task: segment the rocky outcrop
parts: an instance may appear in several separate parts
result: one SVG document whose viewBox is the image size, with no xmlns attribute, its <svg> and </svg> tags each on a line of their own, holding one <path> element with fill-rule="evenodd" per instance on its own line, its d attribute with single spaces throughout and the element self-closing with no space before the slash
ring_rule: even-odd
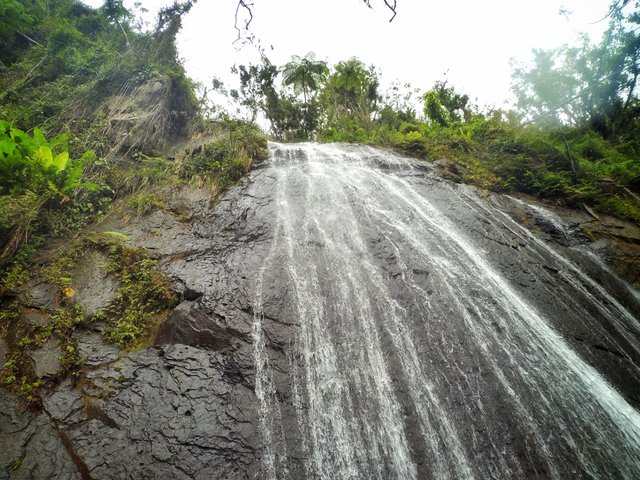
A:
<svg viewBox="0 0 640 480">
<path fill-rule="evenodd" d="M 64 443 L 50 419 L 45 413 L 22 412 L 17 398 L 0 388 L 0 479 L 59 479 L 80 480 L 82 477 L 71 456 L 65 447 Z"/>
<path fill-rule="evenodd" d="M 96 231 L 118 231 L 152 254 L 180 297 L 180 303 L 160 324 L 151 348 L 128 352 L 107 344 L 91 324 L 77 336 L 77 349 L 84 363 L 82 381 L 64 381 L 43 398 L 43 413 L 21 413 L 13 396 L 0 397 L 0 463 L 6 478 L 164 479 L 327 478 L 342 476 L 356 478 L 430 477 L 487 478 L 494 476 L 548 477 L 554 474 L 579 477 L 594 458 L 597 469 L 618 473 L 615 454 L 604 431 L 618 432 L 602 414 L 590 426 L 580 414 L 601 410 L 593 400 L 604 379 L 615 386 L 616 404 L 640 405 L 635 337 L 621 324 L 619 304 L 638 317 L 640 308 L 632 289 L 604 265 L 601 255 L 617 241 L 635 245 L 635 230 L 592 217 L 588 212 L 553 209 L 526 198 L 515 199 L 456 184 L 465 173 L 442 161 L 435 169 L 370 152 L 365 164 L 359 146 L 340 147 L 340 162 L 356 164 L 342 176 L 342 165 L 329 156 L 311 166 L 304 148 L 258 168 L 213 206 L 207 189 L 186 187 L 161 191 L 165 207 L 135 218 L 112 214 Z M 27 293 L 37 327 L 57 296 L 42 283 Z M 80 267 L 86 279 L 74 285 L 77 300 L 103 294 L 80 286 L 109 280 L 99 269 Z M 579 454 L 584 464 L 573 464 L 575 440 L 601 442 Z M 574 380 L 586 371 L 592 383 L 584 386 Z M 466 477 L 458 460 L 470 458 Z M 559 353 L 573 355 L 574 365 L 568 365 Z"/>
<path fill-rule="evenodd" d="M 150 349 L 131 354 L 105 367 L 96 369 L 87 375 L 86 386 L 78 389 L 65 384 L 44 401 L 46 411 L 68 438 L 76 454 L 83 460 L 91 479 L 145 478 L 202 479 L 218 478 L 233 479 L 253 478 L 258 468 L 258 445 L 256 433 L 256 402 L 251 386 L 253 365 L 237 363 L 216 352 L 182 345 L 173 345 L 158 349 Z M 46 456 L 39 456 L 44 463 Z"/>
<path fill-rule="evenodd" d="M 113 300 L 120 285 L 106 270 L 106 265 L 110 260 L 104 253 L 89 250 L 79 258 L 78 263 L 74 272 L 72 272 L 72 286 L 74 293 L 73 300 L 82 308 L 84 313 L 88 316 L 92 316 L 102 310 L 106 309 Z"/>
</svg>

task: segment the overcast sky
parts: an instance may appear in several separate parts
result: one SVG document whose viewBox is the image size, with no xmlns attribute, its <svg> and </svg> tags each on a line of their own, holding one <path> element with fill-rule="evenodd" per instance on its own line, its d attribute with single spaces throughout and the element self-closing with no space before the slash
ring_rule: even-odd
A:
<svg viewBox="0 0 640 480">
<path fill-rule="evenodd" d="M 385 8 L 383 0 L 371 0 L 373 9 L 368 9 L 361 0 L 254 0 L 254 18 L 250 28 L 276 66 L 284 64 L 295 54 L 303 56 L 312 50 L 318 58 L 333 63 L 356 56 L 368 65 L 375 64 L 383 73 L 383 85 L 398 79 L 426 91 L 436 80 L 447 78 L 459 91 L 469 95 L 483 105 L 504 106 L 504 102 L 510 99 L 511 70 L 510 61 L 525 62 L 530 59 L 532 48 L 551 48 L 576 41 L 579 32 L 585 32 L 598 40 L 608 21 L 597 21 L 605 16 L 610 0 L 459 0 L 450 2 L 439 0 L 398 0 L 397 17 L 389 24 L 390 12 Z M 234 26 L 235 0 L 200 0 L 185 19 L 178 46 L 188 74 L 199 82 L 208 83 L 214 75 L 223 80 L 228 87 L 233 87 L 237 81 L 230 73 L 231 65 L 258 61 L 256 46 L 234 44 L 237 34 Z M 151 10 L 165 2 L 142 0 L 142 5 Z M 567 16 L 559 15 L 561 8 L 573 12 Z M 101 5 L 101 0 L 88 0 L 89 5 Z"/>
</svg>

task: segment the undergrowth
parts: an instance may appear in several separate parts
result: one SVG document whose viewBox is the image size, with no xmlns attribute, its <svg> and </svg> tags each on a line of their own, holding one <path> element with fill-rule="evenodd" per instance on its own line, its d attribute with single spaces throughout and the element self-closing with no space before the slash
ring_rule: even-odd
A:
<svg viewBox="0 0 640 480">
<path fill-rule="evenodd" d="M 417 122 L 404 124 L 397 129 L 380 126 L 371 136 L 361 136 L 349 140 L 385 146 L 414 157 L 430 160 L 445 158 L 458 164 L 466 170 L 463 180 L 474 185 L 499 192 L 522 192 L 566 206 L 581 207 L 584 203 L 596 211 L 640 223 L 640 171 L 639 152 L 629 144 L 617 145 L 604 140 L 592 131 L 561 127 L 543 130 L 513 125 L 498 116 L 488 118 L 478 115 L 472 121 L 444 126 Z"/>
</svg>

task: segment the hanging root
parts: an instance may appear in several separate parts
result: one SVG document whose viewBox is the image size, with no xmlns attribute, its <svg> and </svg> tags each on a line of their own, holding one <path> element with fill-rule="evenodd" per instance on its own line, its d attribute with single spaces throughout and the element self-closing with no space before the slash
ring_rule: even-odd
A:
<svg viewBox="0 0 640 480">
<path fill-rule="evenodd" d="M 27 242 L 29 232 L 28 227 L 21 225 L 15 225 L 11 230 L 5 243 L 0 252 L 0 267 L 3 267 L 13 256 L 19 248 Z"/>
</svg>

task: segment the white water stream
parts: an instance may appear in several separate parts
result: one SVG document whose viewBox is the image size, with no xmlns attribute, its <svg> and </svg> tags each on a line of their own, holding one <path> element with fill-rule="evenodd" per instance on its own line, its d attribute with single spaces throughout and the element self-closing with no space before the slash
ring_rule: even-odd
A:
<svg viewBox="0 0 640 480">
<path fill-rule="evenodd" d="M 535 295 L 530 300 L 483 247 L 482 234 L 454 221 L 456 212 L 469 211 L 488 232 L 495 230 L 523 242 L 530 258 L 538 257 L 557 266 L 564 287 L 548 300 L 558 303 L 557 316 L 570 309 L 588 330 L 609 339 L 624 352 L 640 353 L 640 325 L 637 319 L 574 265 L 468 189 L 460 189 L 430 177 L 409 160 L 368 148 L 307 144 L 272 145 L 269 162 L 260 174 L 275 177 L 273 196 L 276 207 L 270 251 L 257 275 L 254 308 L 256 392 L 260 405 L 263 478 L 296 478 L 294 465 L 301 465 L 305 478 L 409 479 L 416 478 L 640 478 L 640 415 L 615 388 L 564 339 L 549 313 L 540 312 Z M 262 304 L 271 277 L 277 273 L 286 277 L 285 308 L 295 316 L 296 325 L 286 350 L 287 372 L 273 364 Z M 598 321 L 606 317 L 617 331 L 609 333 Z M 572 291 L 593 304 L 572 303 Z M 640 371 L 628 361 L 625 365 L 638 380 Z M 504 247 L 515 259 L 520 253 Z"/>
</svg>

